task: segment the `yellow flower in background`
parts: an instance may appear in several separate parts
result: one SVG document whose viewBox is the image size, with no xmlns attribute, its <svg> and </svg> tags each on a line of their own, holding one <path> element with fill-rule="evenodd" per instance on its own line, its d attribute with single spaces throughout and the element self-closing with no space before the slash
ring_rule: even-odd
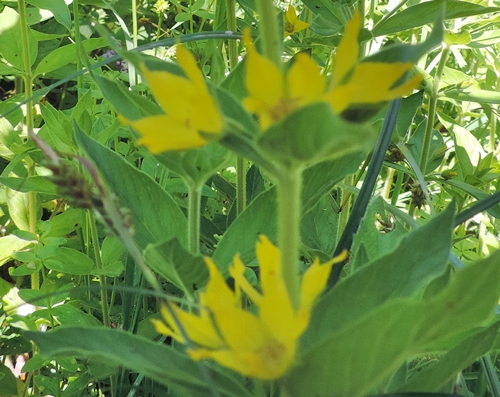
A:
<svg viewBox="0 0 500 397">
<path fill-rule="evenodd" d="M 356 12 L 352 19 L 346 25 L 344 36 L 336 51 L 330 86 L 327 89 L 326 80 L 316 63 L 306 54 L 298 53 L 293 63 L 285 74 L 270 60 L 259 54 L 250 39 L 249 31 L 245 32 L 244 39 L 248 51 L 245 82 L 248 94 L 243 103 L 245 108 L 258 116 L 261 128 L 265 130 L 273 123 L 278 121 L 294 111 L 315 102 L 328 102 L 338 115 L 352 105 L 371 104 L 385 102 L 409 93 L 418 86 L 422 76 L 417 75 L 402 84 L 394 86 L 414 65 L 410 62 L 395 62 L 391 63 L 381 62 L 358 62 L 359 47 L 358 37 L 361 26 L 361 16 Z"/>
<path fill-rule="evenodd" d="M 209 92 L 203 76 L 190 52 L 182 46 L 177 46 L 177 59 L 187 77 L 180 76 L 164 71 L 148 70 L 144 64 L 140 67 L 141 72 L 148 84 L 157 102 L 166 114 L 150 116 L 137 120 L 128 120 L 125 115 L 120 117 L 121 121 L 131 126 L 140 133 L 141 137 L 137 143 L 144 145 L 153 153 L 158 153 L 166 151 L 190 149 L 206 145 L 210 140 L 205 137 L 212 134 L 216 139 L 223 129 L 223 120 L 212 97 Z"/>
<path fill-rule="evenodd" d="M 250 39 L 250 34 L 248 30 L 243 33 L 248 53 L 246 61 L 247 62 L 245 82 L 248 93 L 248 97 L 244 99 L 243 104 L 247 110 L 258 115 L 261 128 L 265 130 L 274 122 L 278 121 L 299 108 L 324 99 L 325 79 L 315 62 L 307 55 L 303 53 L 298 53 L 293 64 L 285 76 L 271 60 L 259 54 Z"/>
<path fill-rule="evenodd" d="M 285 37 L 289 36 L 302 30 L 306 29 L 310 25 L 305 22 L 298 19 L 295 8 L 290 4 L 287 11 L 285 14 L 285 22 L 284 33 Z"/>
<path fill-rule="evenodd" d="M 413 62 L 395 62 L 391 63 L 379 62 L 358 62 L 359 47 L 358 38 L 362 20 L 360 13 L 356 12 L 346 26 L 344 36 L 336 50 L 330 88 L 326 95 L 335 112 L 340 113 L 353 104 L 373 104 L 388 101 L 409 93 L 421 82 L 421 75 L 415 75 L 407 81 L 394 87 L 395 83 L 407 73 L 413 66 Z"/>
<path fill-rule="evenodd" d="M 276 379 L 284 375 L 294 362 L 299 338 L 308 327 L 314 303 L 323 290 L 333 265 L 345 259 L 345 253 L 324 264 L 316 260 L 303 275 L 301 286 L 299 308 L 294 308 L 283 278 L 280 263 L 280 251 L 265 236 L 261 236 L 256 248 L 260 269 L 261 292 L 257 291 L 244 276 L 245 266 L 237 255 L 229 271 L 235 282 L 235 292 L 229 288 L 217 267 L 210 258 L 206 258 L 210 279 L 205 291 L 200 293 L 200 307 L 199 314 L 189 313 L 171 304 L 171 308 L 194 347 L 187 350 L 189 354 L 194 360 L 211 359 L 246 376 L 267 380 Z M 157 331 L 167 335 L 182 343 L 187 344 L 183 333 L 168 309 L 163 306 L 162 311 L 165 322 L 153 319 Z M 257 309 L 257 315 L 242 308 L 241 303 L 242 294 L 252 301 Z"/>
</svg>

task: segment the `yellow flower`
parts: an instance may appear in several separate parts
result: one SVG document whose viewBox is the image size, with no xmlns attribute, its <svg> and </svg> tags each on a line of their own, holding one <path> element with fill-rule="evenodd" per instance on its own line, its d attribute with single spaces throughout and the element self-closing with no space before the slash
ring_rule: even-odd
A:
<svg viewBox="0 0 500 397">
<path fill-rule="evenodd" d="M 303 277 L 301 285 L 299 308 L 294 309 L 283 278 L 280 263 L 280 252 L 265 236 L 261 236 L 260 240 L 257 244 L 257 256 L 260 268 L 261 292 L 253 288 L 244 276 L 245 266 L 237 255 L 229 271 L 235 282 L 235 292 L 229 288 L 217 267 L 209 257 L 206 261 L 209 270 L 210 280 L 204 292 L 200 293 L 200 307 L 199 314 L 188 313 L 173 305 L 170 306 L 189 339 L 194 346 L 188 349 L 188 354 L 196 360 L 209 358 L 244 375 L 266 380 L 276 379 L 284 375 L 294 362 L 298 340 L 309 325 L 311 312 L 315 301 L 324 288 L 333 265 L 345 259 L 345 254 L 335 258 L 323 265 L 317 260 L 308 268 Z M 181 343 L 187 343 L 177 323 L 167 308 L 163 306 L 162 311 L 165 322 L 153 319 L 157 331 L 170 336 Z M 257 307 L 257 315 L 241 308 L 241 296 L 243 292 Z"/>
<path fill-rule="evenodd" d="M 300 108 L 315 102 L 328 102 L 338 115 L 352 105 L 382 103 L 411 92 L 416 87 L 422 78 L 417 75 L 402 84 L 393 87 L 414 65 L 410 62 L 395 62 L 391 63 L 377 62 L 358 62 L 359 45 L 358 38 L 361 22 L 360 14 L 356 12 L 351 21 L 347 23 L 344 36 L 336 51 L 330 86 L 326 88 L 326 80 L 319 68 L 310 57 L 302 53 L 297 54 L 292 65 L 285 74 L 270 60 L 259 54 L 250 40 L 249 32 L 245 32 L 245 42 L 248 52 L 245 82 L 248 94 L 243 103 L 246 109 L 259 117 L 260 126 L 264 130 L 274 123 Z"/>
<path fill-rule="evenodd" d="M 180 76 L 164 71 L 149 70 L 143 63 L 140 67 L 141 73 L 145 78 L 155 98 L 160 106 L 166 113 L 147 117 L 137 120 L 129 120 L 124 116 L 120 117 L 121 121 L 131 126 L 140 133 L 141 137 L 137 143 L 144 145 L 153 153 L 159 153 L 165 151 L 190 149 L 206 145 L 210 140 L 207 134 L 216 137 L 221 133 L 223 126 L 223 121 L 215 102 L 208 90 L 202 74 L 198 68 L 194 57 L 184 47 L 180 46 L 177 49 L 177 59 L 187 77 Z"/>
<path fill-rule="evenodd" d="M 310 25 L 305 22 L 298 19 L 296 13 L 295 8 L 290 4 L 287 11 L 285 14 L 285 22 L 284 33 L 285 37 L 289 36 L 302 30 L 306 29 Z"/>
<path fill-rule="evenodd" d="M 265 130 L 274 122 L 278 121 L 299 108 L 320 100 L 324 100 L 325 79 L 315 62 L 305 53 L 300 53 L 295 57 L 295 61 L 284 76 L 273 62 L 259 54 L 250 39 L 249 30 L 244 32 L 244 38 L 248 53 L 246 61 L 247 63 L 245 81 L 248 93 L 248 97 L 244 99 L 243 104 L 247 110 L 258 115 L 261 128 Z"/>
<path fill-rule="evenodd" d="M 327 94 L 327 98 L 336 112 L 340 113 L 351 105 L 358 104 L 373 104 L 388 101 L 409 93 L 416 88 L 421 80 L 421 75 L 415 75 L 404 83 L 394 87 L 395 83 L 413 67 L 413 62 L 395 62 L 391 63 L 375 62 L 363 62 L 357 63 L 359 48 L 358 37 L 361 26 L 361 16 L 357 11 L 351 20 L 347 23 L 344 36 L 336 50 L 330 88 Z"/>
</svg>

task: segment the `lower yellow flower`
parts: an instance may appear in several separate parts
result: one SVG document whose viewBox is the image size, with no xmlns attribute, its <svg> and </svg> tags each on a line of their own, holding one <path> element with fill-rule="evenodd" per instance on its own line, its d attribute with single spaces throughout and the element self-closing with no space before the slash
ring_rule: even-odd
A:
<svg viewBox="0 0 500 397">
<path fill-rule="evenodd" d="M 198 68 L 194 57 L 184 47 L 180 46 L 177 49 L 177 59 L 187 77 L 184 77 L 164 71 L 150 70 L 142 63 L 140 69 L 160 107 L 164 110 L 166 114 L 150 116 L 137 120 L 128 120 L 125 115 L 119 117 L 122 122 L 131 126 L 140 133 L 141 137 L 137 143 L 144 145 L 153 153 L 159 153 L 165 151 L 190 149 L 203 146 L 211 141 L 206 137 L 213 134 L 216 139 L 223 129 L 223 121 L 215 102 L 208 90 L 201 72 Z"/>
<path fill-rule="evenodd" d="M 210 280 L 204 292 L 200 293 L 200 305 L 199 314 L 189 313 L 174 305 L 170 306 L 176 319 L 165 306 L 161 311 L 165 321 L 153 320 L 157 331 L 167 335 L 186 345 L 185 335 L 193 346 L 187 352 L 194 360 L 211 359 L 246 376 L 267 380 L 276 379 L 284 375 L 294 363 L 298 340 L 309 325 L 311 313 L 314 303 L 323 290 L 333 265 L 345 259 L 346 253 L 322 265 L 317 259 L 305 272 L 302 280 L 299 307 L 294 308 L 283 278 L 280 263 L 280 252 L 265 236 L 261 236 L 260 240 L 257 244 L 257 256 L 260 268 L 261 293 L 252 287 L 244 276 L 245 266 L 237 255 L 229 271 L 235 282 L 235 291 L 229 288 L 217 267 L 209 257 L 206 261 L 209 270 Z M 257 307 L 257 314 L 243 309 L 241 303 L 241 294 L 246 295 Z"/>
</svg>

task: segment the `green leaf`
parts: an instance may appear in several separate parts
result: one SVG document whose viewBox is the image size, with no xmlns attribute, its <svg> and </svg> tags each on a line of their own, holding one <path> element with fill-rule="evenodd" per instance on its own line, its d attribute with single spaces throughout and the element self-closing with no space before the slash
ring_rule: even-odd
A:
<svg viewBox="0 0 500 397">
<path fill-rule="evenodd" d="M 9 188 L 6 189 L 7 203 L 10 217 L 19 230 L 29 230 L 29 224 L 28 195 L 25 193 L 18 192 Z"/>
<path fill-rule="evenodd" d="M 0 237 L 0 265 L 2 265 L 10 259 L 13 253 L 26 247 L 34 242 L 34 241 L 25 240 L 20 238 L 15 235 L 10 235 L 6 236 Z"/>
<path fill-rule="evenodd" d="M 59 272 L 76 275 L 90 275 L 95 267 L 94 262 L 86 255 L 79 251 L 70 248 L 62 247 L 58 247 L 48 256 L 43 258 L 43 263 L 46 268 Z"/>
<path fill-rule="evenodd" d="M 235 220 L 227 230 L 218 244 L 213 256 L 214 260 L 224 272 L 227 269 L 235 254 L 239 253 L 243 262 L 248 264 L 255 259 L 255 245 L 259 234 L 263 234 L 275 242 L 277 233 L 276 214 L 277 209 L 275 188 L 271 188 L 257 196 Z M 304 212 L 316 205 L 320 198 L 331 190 L 333 186 L 346 176 L 355 172 L 365 156 L 361 153 L 354 153 L 336 160 L 320 163 L 306 170 L 303 179 L 302 207 Z"/>
<path fill-rule="evenodd" d="M 181 176 L 187 181 L 191 181 L 196 185 L 202 184 L 211 176 L 218 171 L 224 168 L 224 167 L 232 157 L 232 153 L 223 147 L 217 144 L 210 144 L 203 147 L 192 150 L 184 151 L 179 151 L 165 152 L 154 156 L 157 160 L 168 168 Z"/>
<path fill-rule="evenodd" d="M 28 3 L 38 8 L 44 9 L 48 10 L 52 12 L 57 22 L 66 27 L 68 31 L 71 29 L 71 18 L 69 10 L 64 0 L 27 0 L 27 4 Z"/>
<path fill-rule="evenodd" d="M 400 243 L 401 239 L 408 233 L 401 222 L 397 221 L 395 224 L 395 229 L 387 233 L 382 233 L 376 226 L 376 220 L 386 219 L 386 211 L 385 207 L 386 203 L 382 197 L 377 195 L 369 205 L 365 214 L 361 222 L 358 230 L 354 237 L 352 251 L 355 255 L 357 265 L 358 263 L 358 251 L 362 245 L 364 250 L 362 254 L 372 261 L 377 259 L 392 252 L 396 246 Z M 366 261 L 363 265 L 367 265 Z"/>
<path fill-rule="evenodd" d="M 23 47 L 21 27 L 21 23 L 18 13 L 11 8 L 6 6 L 0 15 L 0 54 L 12 65 L 19 70 L 25 71 L 23 56 Z M 27 25 L 28 37 L 28 44 L 30 59 L 30 66 L 33 65 L 38 53 L 38 44 L 30 28 Z"/>
<path fill-rule="evenodd" d="M 31 191 L 33 192 L 52 195 L 57 195 L 57 188 L 47 177 L 43 176 L 32 176 L 24 178 L 8 177 L 0 177 L 0 183 L 16 191 L 26 193 Z"/>
<path fill-rule="evenodd" d="M 83 358 L 91 358 L 114 365 L 121 366 L 138 372 L 172 389 L 177 395 L 195 397 L 205 397 L 210 395 L 210 387 L 196 363 L 180 352 L 163 344 L 155 343 L 139 336 L 117 330 L 98 328 L 61 327 L 52 331 L 46 332 L 28 332 L 22 333 L 38 345 L 42 354 L 47 357 L 72 356 Z M 243 380 L 212 367 L 209 373 L 221 397 L 249 397 L 253 396 L 243 386 Z"/>
<path fill-rule="evenodd" d="M 51 52 L 40 61 L 35 70 L 34 75 L 42 75 L 53 71 L 68 64 L 75 62 L 78 57 L 78 53 L 76 44 L 69 44 L 62 47 L 60 47 Z M 107 46 L 106 40 L 102 38 L 92 38 L 81 42 L 86 53 L 94 50 L 100 48 Z"/>
<path fill-rule="evenodd" d="M 88 137 L 83 132 L 76 130 L 76 136 L 80 145 L 95 163 L 99 171 L 113 192 L 119 197 L 121 205 L 131 209 L 135 231 L 134 237 L 140 247 L 144 249 L 147 245 L 177 237 L 183 245 L 187 239 L 187 221 L 184 215 L 170 195 L 148 176 L 130 164 L 119 155 Z"/>
<path fill-rule="evenodd" d="M 470 365 L 478 358 L 488 353 L 491 349 L 498 334 L 499 326 L 498 322 L 491 326 L 477 331 L 471 336 L 462 340 L 459 344 L 443 356 L 439 357 L 437 362 L 429 365 L 413 375 L 408 381 L 398 388 L 398 392 L 431 392 L 439 390 L 449 381 L 453 379 L 464 369 Z"/>
<path fill-rule="evenodd" d="M 144 252 L 145 259 L 148 265 L 167 280 L 175 285 L 183 291 L 191 295 L 197 289 L 204 286 L 208 279 L 208 270 L 201 255 L 194 255 L 187 251 L 179 242 L 177 238 L 171 240 L 153 245 L 149 245 Z"/>
<path fill-rule="evenodd" d="M 55 216 L 44 222 L 42 237 L 42 239 L 49 237 L 60 237 L 65 236 L 75 231 L 80 227 L 82 222 L 85 218 L 85 212 L 81 209 L 71 208 Z"/>
<path fill-rule="evenodd" d="M 329 104 L 323 103 L 317 103 L 298 110 L 271 126 L 259 139 L 258 145 L 276 160 L 284 162 L 312 164 L 329 159 L 333 160 L 354 152 L 367 151 L 373 148 L 375 141 L 375 135 L 372 129 L 363 124 L 349 123 L 333 112 Z"/>
<path fill-rule="evenodd" d="M 305 333 L 303 339 L 303 349 L 308 349 L 325 335 L 340 329 L 353 322 L 388 301 L 398 298 L 412 296 L 420 290 L 431 280 L 444 272 L 449 255 L 451 244 L 451 235 L 453 228 L 454 206 L 450 205 L 447 210 L 434 218 L 426 224 L 416 229 L 403 238 L 397 247 L 391 252 L 362 267 L 351 275 L 341 280 L 318 304 L 313 313 L 311 321 L 312 326 Z"/>
<path fill-rule="evenodd" d="M 481 103 L 488 104 L 500 104 L 500 93 L 496 91 L 492 91 L 476 89 L 468 87 L 469 88 L 462 89 L 446 90 L 444 93 L 445 96 L 449 98 L 454 99 L 461 101 L 465 101 Z"/>
<path fill-rule="evenodd" d="M 340 329 L 334 330 L 317 341 L 316 346 L 298 360 L 300 364 L 290 371 L 284 380 L 285 387 L 294 392 L 294 396 L 301 397 L 305 396 L 329 397 L 333 389 L 338 396 L 360 397 L 371 391 L 395 372 L 405 360 L 417 354 L 426 353 L 428 346 L 484 324 L 494 313 L 498 298 L 500 278 L 500 251 L 455 273 L 455 277 L 447 287 L 438 295 L 422 300 L 418 297 L 410 298 L 396 298 L 397 294 L 383 305 L 366 312 L 356 320 L 348 322 Z M 379 291 L 359 288 L 357 293 L 375 296 Z M 322 315 L 332 321 L 329 311 L 323 311 Z M 337 305 L 341 302 L 331 302 Z M 318 324 L 313 323 L 310 328 Z"/>
<path fill-rule="evenodd" d="M 10 369 L 6 366 L 0 362 L 0 390 L 2 394 L 2 397 L 15 397 L 19 395 L 18 393 L 17 380 Z"/>
<path fill-rule="evenodd" d="M 372 32 L 374 36 L 386 35 L 421 26 L 434 22 L 445 5 L 445 19 L 465 18 L 469 16 L 480 15 L 487 13 L 500 12 L 500 8 L 494 7 L 485 7 L 468 1 L 446 0 L 434 0 L 427 2 L 419 3 L 396 14 L 381 24 L 376 26 Z"/>
<path fill-rule="evenodd" d="M 333 2 L 326 0 L 304 0 L 304 3 L 312 12 L 328 22 L 332 27 L 338 31 L 344 25 L 343 21 L 339 18 L 339 14 L 342 15 L 342 11 L 344 11 L 346 7 L 342 7 L 342 5 L 338 2 Z"/>
</svg>

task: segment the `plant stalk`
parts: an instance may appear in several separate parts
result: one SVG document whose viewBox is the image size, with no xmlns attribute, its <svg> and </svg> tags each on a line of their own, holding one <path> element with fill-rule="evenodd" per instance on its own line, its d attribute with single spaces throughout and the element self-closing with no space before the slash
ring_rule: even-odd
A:
<svg viewBox="0 0 500 397">
<path fill-rule="evenodd" d="M 298 267 L 298 263 L 300 240 L 301 196 L 302 178 L 303 167 L 299 165 L 294 165 L 284 168 L 279 177 L 277 185 L 278 197 L 278 244 L 281 254 L 281 267 L 284 281 L 290 296 L 293 306 L 298 309 L 300 294 L 300 284 Z"/>
<path fill-rule="evenodd" d="M 279 37 L 279 33 L 277 21 L 277 14 L 276 9 L 273 4 L 272 0 L 257 0 L 257 8 L 260 18 L 259 28 L 262 42 L 263 55 L 272 61 L 277 67 L 281 69 L 281 55 L 280 48 L 281 38 Z"/>
<path fill-rule="evenodd" d="M 193 181 L 188 182 L 186 181 L 188 188 L 188 244 L 189 251 L 193 254 L 199 254 L 200 238 L 200 219 L 201 215 L 200 211 L 201 203 L 201 196 L 202 184 L 191 182 Z"/>
</svg>

